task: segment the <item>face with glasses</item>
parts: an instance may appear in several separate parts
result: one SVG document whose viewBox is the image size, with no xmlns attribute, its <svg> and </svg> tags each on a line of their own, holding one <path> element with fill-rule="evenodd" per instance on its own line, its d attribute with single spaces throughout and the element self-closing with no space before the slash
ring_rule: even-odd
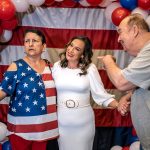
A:
<svg viewBox="0 0 150 150">
<path fill-rule="evenodd" d="M 134 28 L 129 26 L 128 26 L 127 22 L 128 20 L 127 18 L 123 20 L 120 24 L 117 30 L 118 34 L 119 34 L 118 41 L 122 45 L 124 50 L 128 52 L 130 55 L 134 55 L 134 51 L 132 49 L 134 40 L 135 40 Z"/>
<path fill-rule="evenodd" d="M 42 41 L 41 37 L 35 33 L 29 32 L 25 35 L 24 41 L 25 51 L 28 56 L 41 56 L 41 55 L 43 51 L 46 47 L 46 44 L 43 44 Z"/>
<path fill-rule="evenodd" d="M 68 46 L 66 52 L 66 59 L 69 61 L 75 62 L 79 62 L 79 60 L 81 57 L 84 51 L 85 44 L 82 40 L 76 39 L 74 39 Z"/>
</svg>

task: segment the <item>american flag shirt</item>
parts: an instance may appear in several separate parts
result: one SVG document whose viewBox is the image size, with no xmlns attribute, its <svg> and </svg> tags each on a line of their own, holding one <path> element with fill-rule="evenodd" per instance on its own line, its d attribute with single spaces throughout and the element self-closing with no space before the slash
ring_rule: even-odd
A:
<svg viewBox="0 0 150 150">
<path fill-rule="evenodd" d="M 27 140 L 40 141 L 42 141 L 57 138 L 58 136 L 58 126 L 56 108 L 56 91 L 55 86 L 49 66 L 50 65 L 46 65 L 44 70 L 42 74 L 37 73 L 37 72 L 30 67 L 23 59 L 22 59 L 15 61 L 15 62 L 17 66 L 17 71 L 6 71 L 4 75 L 4 77 L 1 84 L 1 89 L 5 92 L 10 96 L 9 110 L 8 115 L 7 127 L 9 132 L 8 135 L 13 134 L 15 134 Z"/>
</svg>

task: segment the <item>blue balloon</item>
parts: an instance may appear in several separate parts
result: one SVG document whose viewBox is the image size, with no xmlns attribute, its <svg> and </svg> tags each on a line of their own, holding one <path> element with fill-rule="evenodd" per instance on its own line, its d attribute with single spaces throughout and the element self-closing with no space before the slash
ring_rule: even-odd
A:
<svg viewBox="0 0 150 150">
<path fill-rule="evenodd" d="M 2 150 L 12 150 L 11 145 L 9 141 L 7 141 L 3 143 L 2 146 Z"/>
<path fill-rule="evenodd" d="M 137 0 L 120 0 L 120 4 L 123 5 L 121 6 L 127 9 L 132 10 L 136 8 L 137 6 Z"/>
</svg>

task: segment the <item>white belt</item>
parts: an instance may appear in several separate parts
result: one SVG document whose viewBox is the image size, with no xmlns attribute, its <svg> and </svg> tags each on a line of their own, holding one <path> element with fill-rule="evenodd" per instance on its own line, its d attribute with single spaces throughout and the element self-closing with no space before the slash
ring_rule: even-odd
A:
<svg viewBox="0 0 150 150">
<path fill-rule="evenodd" d="M 86 100 L 75 100 L 69 99 L 67 100 L 61 100 L 59 101 L 58 99 L 58 106 L 57 104 L 58 107 L 71 108 L 77 108 L 86 107 L 90 105 L 90 104 L 91 103 Z"/>
</svg>

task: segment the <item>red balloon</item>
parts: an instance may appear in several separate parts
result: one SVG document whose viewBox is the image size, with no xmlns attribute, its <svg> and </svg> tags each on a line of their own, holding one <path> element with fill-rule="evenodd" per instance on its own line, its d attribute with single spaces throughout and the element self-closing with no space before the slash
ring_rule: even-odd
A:
<svg viewBox="0 0 150 150">
<path fill-rule="evenodd" d="M 0 37 L 2 35 L 3 31 L 2 27 L 0 25 Z"/>
<path fill-rule="evenodd" d="M 122 7 L 118 7 L 120 8 L 117 8 L 113 11 L 111 16 L 113 24 L 117 26 L 118 26 L 123 19 L 131 13 L 130 11 Z"/>
<path fill-rule="evenodd" d="M 0 19 L 4 20 L 8 20 L 12 18 L 15 14 L 16 10 L 14 5 L 13 4 L 10 0 L 0 0 Z"/>
<path fill-rule="evenodd" d="M 92 6 L 97 6 L 104 0 L 87 0 L 88 3 Z"/>
<path fill-rule="evenodd" d="M 150 10 L 150 0 L 138 0 L 138 6 L 143 9 L 146 10 Z"/>
<path fill-rule="evenodd" d="M 1 23 L 1 27 L 6 30 L 12 30 L 16 28 L 18 24 L 18 20 L 15 15 L 12 19 L 8 20 L 3 20 Z"/>
<path fill-rule="evenodd" d="M 127 146 L 125 147 L 123 147 L 122 150 L 129 150 L 129 147 Z"/>
<path fill-rule="evenodd" d="M 67 7 L 71 8 L 75 7 L 77 3 L 75 1 L 71 0 L 63 0 L 61 3 L 61 7 Z"/>
<path fill-rule="evenodd" d="M 54 2 L 55 4 L 55 0 L 45 0 L 44 5 L 49 6 L 51 6 Z"/>
</svg>

